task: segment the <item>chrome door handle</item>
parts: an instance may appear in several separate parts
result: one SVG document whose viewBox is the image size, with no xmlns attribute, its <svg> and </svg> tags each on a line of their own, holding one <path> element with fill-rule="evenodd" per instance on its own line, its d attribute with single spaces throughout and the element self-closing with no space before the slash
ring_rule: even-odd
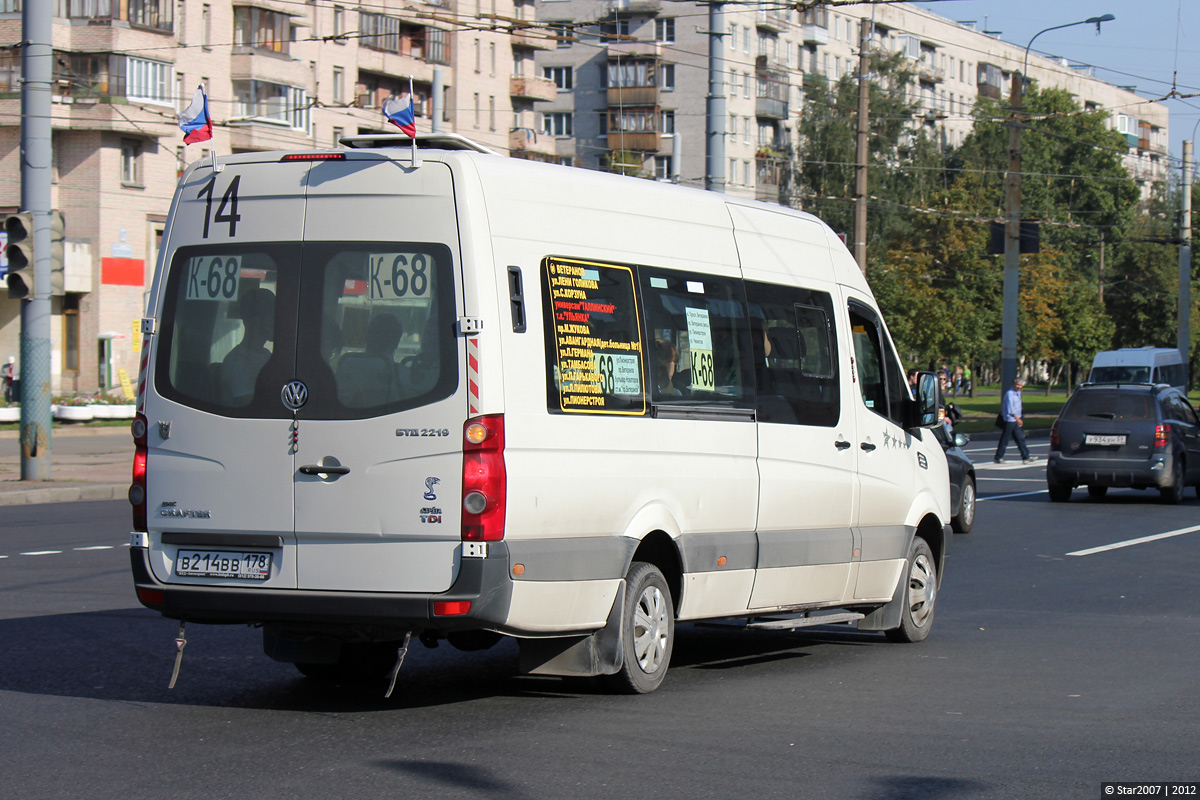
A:
<svg viewBox="0 0 1200 800">
<path fill-rule="evenodd" d="M 350 471 L 350 467 L 331 465 L 304 465 L 298 468 L 300 473 L 308 475 L 319 475 L 323 474 L 338 475 L 348 474 Z"/>
</svg>

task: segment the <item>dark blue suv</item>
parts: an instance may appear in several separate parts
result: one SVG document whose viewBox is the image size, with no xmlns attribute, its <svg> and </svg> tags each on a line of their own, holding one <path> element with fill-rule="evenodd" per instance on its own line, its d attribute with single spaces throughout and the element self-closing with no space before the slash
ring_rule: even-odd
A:
<svg viewBox="0 0 1200 800">
<path fill-rule="evenodd" d="M 1183 392 L 1164 384 L 1083 384 L 1076 389 L 1052 427 L 1046 480 L 1052 501 L 1067 502 L 1075 486 L 1086 485 L 1092 498 L 1104 497 L 1108 487 L 1157 488 L 1164 502 L 1180 503 L 1187 485 L 1196 486 L 1200 494 L 1200 421 Z"/>
</svg>

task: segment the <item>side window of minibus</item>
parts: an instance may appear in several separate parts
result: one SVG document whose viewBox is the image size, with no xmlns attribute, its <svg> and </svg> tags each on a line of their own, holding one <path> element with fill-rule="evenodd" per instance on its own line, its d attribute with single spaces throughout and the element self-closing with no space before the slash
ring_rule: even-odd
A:
<svg viewBox="0 0 1200 800">
<path fill-rule="evenodd" d="M 757 418 L 761 422 L 809 425 L 831 427 L 836 425 L 840 417 L 840 403 L 832 297 L 825 292 L 747 281 L 751 335 L 757 379 Z"/>
<path fill-rule="evenodd" d="M 849 314 L 856 362 L 858 366 L 858 381 L 865 405 L 873 411 L 892 420 L 898 424 L 903 424 L 903 403 L 909 394 L 904 382 L 904 376 L 895 358 L 882 325 L 873 311 L 862 305 L 852 302 L 849 307 Z"/>
<path fill-rule="evenodd" d="M 754 374 L 743 288 L 739 281 L 708 275 L 649 269 L 639 269 L 647 329 L 649 380 L 652 401 L 660 404 L 749 406 L 753 399 Z"/>
</svg>

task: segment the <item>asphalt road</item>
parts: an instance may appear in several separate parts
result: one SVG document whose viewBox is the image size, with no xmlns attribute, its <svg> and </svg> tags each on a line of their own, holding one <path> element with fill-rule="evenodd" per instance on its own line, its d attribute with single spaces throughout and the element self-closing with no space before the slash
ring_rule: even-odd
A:
<svg viewBox="0 0 1200 800">
<path fill-rule="evenodd" d="M 262 655 L 259 632 L 243 627 L 190 626 L 179 685 L 168 691 L 177 625 L 140 607 L 132 595 L 127 556 L 128 505 L 121 501 L 0 508 L 0 794 L 7 798 L 485 798 L 969 798 L 1100 798 L 1103 780 L 1200 780 L 1196 754 L 1200 731 L 1200 583 L 1196 579 L 1200 531 L 1086 554 L 1090 549 L 1195 526 L 1200 503 L 1191 491 L 1182 507 L 1163 506 L 1153 494 L 1118 490 L 1099 503 L 1079 492 L 1069 504 L 1050 504 L 1044 491 L 1043 465 L 979 463 L 980 500 L 974 533 L 954 536 L 932 636 L 920 645 L 889 644 L 881 635 L 831 628 L 776 634 L 681 626 L 670 674 L 660 691 L 643 697 L 608 697 L 590 682 L 516 676 L 516 648 L 507 643 L 480 654 L 413 647 L 393 699 L 321 688 Z M 970 449 L 977 462 L 990 462 L 990 445 Z"/>
</svg>

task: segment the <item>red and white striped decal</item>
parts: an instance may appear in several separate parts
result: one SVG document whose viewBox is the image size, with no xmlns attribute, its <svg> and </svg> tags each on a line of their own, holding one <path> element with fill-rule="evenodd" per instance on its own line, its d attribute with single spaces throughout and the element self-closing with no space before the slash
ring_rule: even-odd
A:
<svg viewBox="0 0 1200 800">
<path fill-rule="evenodd" d="M 142 346 L 142 357 L 140 367 L 138 383 L 136 407 L 136 413 L 140 414 L 144 414 L 144 406 L 146 390 L 146 382 L 148 378 L 148 365 L 150 354 L 150 344 L 149 337 L 143 335 Z"/>
<path fill-rule="evenodd" d="M 467 338 L 467 367 L 468 399 L 469 415 L 474 416 L 479 413 L 479 346 L 477 338 Z"/>
</svg>

